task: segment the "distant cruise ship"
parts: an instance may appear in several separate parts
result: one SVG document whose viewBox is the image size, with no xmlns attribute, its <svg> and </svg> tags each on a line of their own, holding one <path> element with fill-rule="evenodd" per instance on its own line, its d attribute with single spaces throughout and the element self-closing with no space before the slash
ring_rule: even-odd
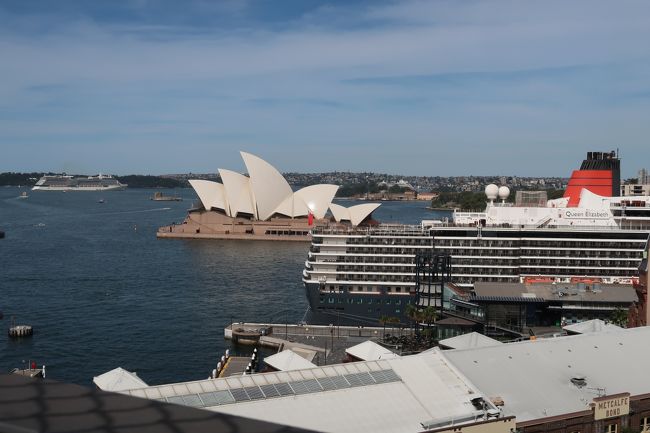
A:
<svg viewBox="0 0 650 433">
<path fill-rule="evenodd" d="M 52 191 L 97 191 L 120 190 L 126 189 L 127 185 L 121 183 L 116 179 L 109 175 L 104 175 L 100 174 L 96 176 L 82 177 L 75 177 L 67 175 L 44 175 L 31 190 Z"/>
<path fill-rule="evenodd" d="M 650 197 L 613 197 L 619 190 L 620 160 L 612 153 L 590 152 L 581 169 L 574 171 L 563 199 L 546 200 L 545 193 L 519 192 L 515 205 L 505 202 L 510 192 L 508 188 L 489 185 L 486 189 L 488 204 L 485 212 L 454 212 L 450 221 L 423 221 L 421 225 L 373 225 L 350 227 L 339 224 L 327 227 L 317 227 L 312 230 L 312 242 L 303 273 L 303 279 L 310 308 L 309 321 L 313 323 L 374 323 L 382 316 L 405 319 L 406 306 L 416 300 L 416 255 L 420 253 L 448 253 L 451 257 L 451 281 L 458 286 L 471 287 L 474 282 L 517 282 L 534 279 L 558 282 L 589 281 L 616 284 L 631 284 L 636 279 L 650 231 Z"/>
</svg>

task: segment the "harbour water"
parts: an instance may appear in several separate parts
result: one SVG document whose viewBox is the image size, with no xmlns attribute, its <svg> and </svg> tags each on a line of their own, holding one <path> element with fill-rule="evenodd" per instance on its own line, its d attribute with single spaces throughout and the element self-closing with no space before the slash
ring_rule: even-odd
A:
<svg viewBox="0 0 650 433">
<path fill-rule="evenodd" d="M 138 373 L 147 383 L 156 384 L 205 378 L 228 344 L 223 337 L 223 328 L 232 321 L 300 322 L 307 306 L 300 278 L 308 247 L 307 243 L 249 241 L 157 240 L 155 234 L 157 227 L 182 220 L 195 197 L 191 189 L 180 191 L 183 202 L 159 202 L 148 200 L 154 191 L 133 189 L 116 192 L 28 192 L 28 199 L 18 199 L 23 188 L 0 188 L 0 230 L 6 231 L 6 238 L 0 241 L 0 309 L 4 314 L 0 336 L 0 371 L 7 371 L 29 360 L 46 365 L 48 378 L 89 385 L 93 377 L 119 366 Z M 424 209 L 427 202 L 384 202 L 374 216 L 383 222 L 419 223 L 421 219 L 439 218 L 441 214 Z M 18 340 L 9 340 L 6 332 L 12 315 L 17 322 L 34 325 L 34 337 Z"/>
</svg>

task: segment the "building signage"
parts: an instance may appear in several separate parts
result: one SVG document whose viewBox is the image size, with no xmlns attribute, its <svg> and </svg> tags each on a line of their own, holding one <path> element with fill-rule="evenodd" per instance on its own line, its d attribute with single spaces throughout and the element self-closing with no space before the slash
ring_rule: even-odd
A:
<svg viewBox="0 0 650 433">
<path fill-rule="evenodd" d="M 621 416 L 629 414 L 629 393 L 623 393 L 610 396 L 596 398 L 593 400 L 594 410 L 594 421 Z"/>
<path fill-rule="evenodd" d="M 610 212 L 603 210 L 575 209 L 571 210 L 565 210 L 564 215 L 566 218 L 573 219 L 607 219 L 611 217 Z"/>
</svg>

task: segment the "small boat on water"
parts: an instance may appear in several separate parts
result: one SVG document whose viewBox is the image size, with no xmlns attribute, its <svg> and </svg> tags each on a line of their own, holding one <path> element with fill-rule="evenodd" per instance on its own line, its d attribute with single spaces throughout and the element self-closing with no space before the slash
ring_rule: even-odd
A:
<svg viewBox="0 0 650 433">
<path fill-rule="evenodd" d="M 105 203 L 105 200 L 104 199 L 100 199 L 99 198 L 98 203 Z"/>
<path fill-rule="evenodd" d="M 23 199 L 25 199 L 29 197 L 30 196 L 28 196 L 26 191 L 23 191 L 18 198 Z"/>
</svg>

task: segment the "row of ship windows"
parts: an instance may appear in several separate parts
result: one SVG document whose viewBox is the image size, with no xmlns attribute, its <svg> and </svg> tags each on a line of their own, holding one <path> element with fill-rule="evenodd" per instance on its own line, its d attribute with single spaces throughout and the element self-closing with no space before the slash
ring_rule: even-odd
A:
<svg viewBox="0 0 650 433">
<path fill-rule="evenodd" d="M 358 292 L 364 292 L 375 293 L 379 294 L 383 290 L 387 293 L 402 293 L 406 294 L 410 292 L 409 288 L 405 287 L 399 287 L 397 286 L 393 287 L 375 286 L 377 285 L 369 286 L 362 286 L 337 285 L 333 286 L 329 286 L 327 290 L 331 293 Z"/>
<path fill-rule="evenodd" d="M 401 299 L 380 299 L 366 298 L 368 299 L 360 298 L 347 298 L 345 299 L 341 298 L 329 297 L 326 299 L 322 295 L 319 300 L 319 304 L 336 304 L 334 303 L 343 304 L 365 304 L 370 305 L 374 304 L 381 305 L 408 305 L 411 303 L 410 300 L 405 300 L 403 303 Z"/>
<path fill-rule="evenodd" d="M 340 256 L 329 257 L 322 260 L 312 261 L 314 263 L 351 264 L 357 264 L 361 265 L 368 264 L 372 264 L 385 265 L 390 264 L 413 265 L 413 257 L 393 258 L 395 257 L 357 257 L 359 258 Z"/>
<path fill-rule="evenodd" d="M 504 261 L 499 264 L 479 264 L 474 260 L 465 260 L 461 259 L 452 261 L 452 266 L 464 266 L 482 267 L 486 266 L 505 267 L 534 266 L 533 265 L 550 267 L 549 266 L 555 267 L 560 266 L 560 267 L 569 266 L 576 268 L 607 267 L 616 268 L 628 268 L 632 267 L 637 268 L 639 263 L 638 261 L 630 260 L 611 260 L 601 259 L 591 260 L 587 259 L 579 260 L 573 259 L 550 263 L 546 260 L 534 259 L 516 259 L 514 258 L 508 261 Z M 505 262 L 507 264 L 501 264 Z"/>
<path fill-rule="evenodd" d="M 490 257 L 513 257 L 528 256 L 549 257 L 566 257 L 567 251 L 549 250 L 544 251 L 519 249 L 503 251 L 485 250 L 475 250 L 459 248 L 452 249 L 445 249 L 444 252 L 448 253 L 454 258 L 460 256 L 492 258 Z M 605 258 L 612 257 L 635 258 L 639 257 L 641 251 L 619 251 L 581 250 L 574 253 L 582 257 L 601 257 Z"/>
<path fill-rule="evenodd" d="M 397 309 L 390 311 L 389 311 L 384 308 L 367 308 L 367 312 L 370 313 L 374 313 L 372 312 L 387 314 L 393 312 L 396 314 L 401 314 L 401 309 Z M 344 311 L 344 308 L 336 308 L 327 306 L 325 307 L 320 306 L 316 308 L 318 309 L 316 310 L 335 310 Z"/>
</svg>

